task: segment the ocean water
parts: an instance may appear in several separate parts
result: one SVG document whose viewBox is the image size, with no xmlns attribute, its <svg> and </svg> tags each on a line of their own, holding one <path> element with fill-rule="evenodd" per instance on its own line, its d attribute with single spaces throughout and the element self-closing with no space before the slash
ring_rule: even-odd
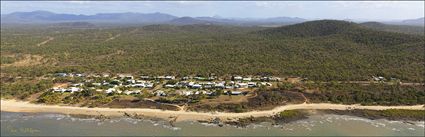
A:
<svg viewBox="0 0 425 137">
<path fill-rule="evenodd" d="M 184 122 L 178 122 L 171 126 L 167 121 L 133 119 L 129 118 L 116 118 L 108 120 L 86 119 L 71 117 L 67 115 L 46 113 L 21 113 L 1 112 L 1 136 L 11 136 L 15 135 L 20 136 L 47 136 L 51 135 L 58 136 L 82 136 L 86 135 L 107 136 L 118 136 L 122 135 L 131 136 L 199 136 L 201 135 L 208 136 L 295 136 L 300 135 L 305 136 L 309 135 L 322 136 L 415 136 L 424 136 L 424 121 L 408 123 L 398 121 L 378 120 L 370 120 L 363 118 L 349 116 L 333 115 L 314 115 L 307 119 L 294 122 L 282 125 L 274 126 L 269 123 L 252 124 L 245 128 L 236 127 L 228 125 L 222 127 L 212 124 L 204 124 L 190 121 Z"/>
</svg>

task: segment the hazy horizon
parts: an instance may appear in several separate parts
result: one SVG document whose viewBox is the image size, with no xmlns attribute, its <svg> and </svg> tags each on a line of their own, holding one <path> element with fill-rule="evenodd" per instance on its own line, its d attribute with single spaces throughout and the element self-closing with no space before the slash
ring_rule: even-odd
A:
<svg viewBox="0 0 425 137">
<path fill-rule="evenodd" d="M 100 13 L 120 13 L 124 12 L 147 13 L 153 13 L 158 12 L 172 15 L 180 17 L 186 16 L 195 17 L 200 17 L 205 16 L 210 17 L 217 16 L 225 18 L 261 18 L 284 17 L 296 17 L 308 19 L 337 19 L 342 20 L 346 19 L 359 20 L 370 20 L 383 21 L 411 19 L 424 17 L 424 1 L 332 1 L 303 1 L 299 2 L 289 1 L 155 1 L 126 1 L 122 2 L 110 1 L 24 1 L 1 1 L 1 10 L 2 14 L 7 14 L 15 12 L 27 12 L 41 10 L 57 13 L 93 15 Z"/>
</svg>

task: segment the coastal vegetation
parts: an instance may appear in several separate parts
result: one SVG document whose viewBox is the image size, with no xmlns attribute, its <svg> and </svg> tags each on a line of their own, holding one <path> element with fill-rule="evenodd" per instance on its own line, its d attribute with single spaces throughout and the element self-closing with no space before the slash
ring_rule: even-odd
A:
<svg viewBox="0 0 425 137">
<path fill-rule="evenodd" d="M 425 111 L 423 110 L 402 110 L 398 109 L 378 110 L 363 110 L 356 109 L 352 110 L 320 110 L 323 112 L 331 114 L 348 115 L 363 117 L 371 119 L 383 119 L 394 120 L 413 121 L 424 121 L 425 119 Z"/>
<path fill-rule="evenodd" d="M 286 124 L 295 121 L 300 120 L 307 119 L 309 114 L 310 113 L 305 110 L 285 110 L 273 116 L 267 117 L 256 117 L 240 118 L 235 121 L 226 121 L 225 124 L 233 125 L 236 126 L 241 127 L 245 127 L 249 125 L 250 124 L 258 124 L 264 122 L 268 122 L 274 124 L 272 125 Z"/>
</svg>

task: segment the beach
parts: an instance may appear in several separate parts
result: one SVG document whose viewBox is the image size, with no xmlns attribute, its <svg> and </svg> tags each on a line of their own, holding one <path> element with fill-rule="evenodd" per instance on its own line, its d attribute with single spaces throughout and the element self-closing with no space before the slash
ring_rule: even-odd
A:
<svg viewBox="0 0 425 137">
<path fill-rule="evenodd" d="M 305 103 L 301 104 L 294 104 L 282 106 L 277 107 L 271 110 L 259 111 L 253 111 L 241 113 L 217 112 L 206 112 L 180 111 L 162 110 L 158 109 L 138 108 L 93 108 L 83 107 L 63 106 L 55 105 L 35 104 L 23 101 L 11 100 L 5 100 L 1 99 L 1 111 L 12 112 L 38 112 L 57 113 L 73 115 L 90 115 L 97 116 L 101 115 L 109 117 L 119 117 L 123 116 L 127 114 L 143 116 L 156 118 L 167 119 L 173 118 L 176 121 L 187 121 L 206 120 L 210 120 L 215 118 L 219 118 L 223 120 L 234 120 L 239 118 L 250 117 L 254 117 L 271 116 L 276 114 L 282 111 L 288 110 L 305 109 L 316 109 L 320 110 L 327 109 L 341 110 L 358 109 L 380 110 L 393 109 L 423 110 L 425 110 L 424 105 L 404 106 L 362 106 L 358 104 L 352 105 L 333 104 L 327 103 L 319 103 L 309 104 Z"/>
</svg>

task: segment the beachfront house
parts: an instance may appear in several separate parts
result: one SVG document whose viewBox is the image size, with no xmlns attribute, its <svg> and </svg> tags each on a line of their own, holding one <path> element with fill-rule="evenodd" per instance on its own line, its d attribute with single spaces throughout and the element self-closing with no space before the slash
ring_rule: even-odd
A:
<svg viewBox="0 0 425 137">
<path fill-rule="evenodd" d="M 67 91 L 64 92 L 71 92 L 72 93 L 81 91 L 81 89 L 77 87 L 71 87 L 65 90 Z"/>
<path fill-rule="evenodd" d="M 226 94 L 231 95 L 242 95 L 242 92 L 240 91 L 225 91 Z"/>
<path fill-rule="evenodd" d="M 239 88 L 248 88 L 248 84 L 246 83 L 236 83 L 236 87 Z"/>
<path fill-rule="evenodd" d="M 167 95 L 164 91 L 160 90 L 158 90 L 154 92 L 154 95 L 159 96 L 166 96 Z"/>
<path fill-rule="evenodd" d="M 248 87 L 253 88 L 253 87 L 257 87 L 257 83 L 255 82 L 249 82 L 247 83 Z"/>
</svg>

